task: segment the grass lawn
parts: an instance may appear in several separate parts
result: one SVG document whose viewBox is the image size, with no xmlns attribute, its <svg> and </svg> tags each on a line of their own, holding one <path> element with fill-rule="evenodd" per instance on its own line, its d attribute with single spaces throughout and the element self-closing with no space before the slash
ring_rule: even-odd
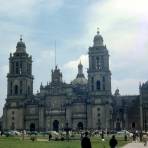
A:
<svg viewBox="0 0 148 148">
<path fill-rule="evenodd" d="M 33 142 L 29 140 L 25 140 L 23 141 L 16 137 L 0 137 L 0 148 L 81 148 L 80 144 L 80 140 L 72 140 L 68 142 L 66 141 L 49 141 L 51 142 L 45 141 L 37 141 Z M 92 147 L 93 148 L 109 148 L 108 144 L 108 140 L 106 140 L 106 141 L 102 143 L 102 141 L 98 138 L 93 138 L 91 139 Z M 126 142 L 120 139 L 118 139 L 118 147 L 120 147 L 126 144 Z"/>
</svg>

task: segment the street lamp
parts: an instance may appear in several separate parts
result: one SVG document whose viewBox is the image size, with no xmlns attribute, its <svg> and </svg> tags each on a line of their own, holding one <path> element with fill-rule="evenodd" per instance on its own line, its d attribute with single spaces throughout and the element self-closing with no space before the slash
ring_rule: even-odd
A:
<svg viewBox="0 0 148 148">
<path fill-rule="evenodd" d="M 68 122 L 66 122 L 65 130 L 66 132 L 66 140 L 69 141 L 69 132 L 70 128 L 68 126 Z"/>
</svg>

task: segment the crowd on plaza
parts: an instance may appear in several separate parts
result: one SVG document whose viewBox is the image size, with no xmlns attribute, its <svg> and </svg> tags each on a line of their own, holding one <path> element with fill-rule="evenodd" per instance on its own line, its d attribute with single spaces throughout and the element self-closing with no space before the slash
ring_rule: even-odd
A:
<svg viewBox="0 0 148 148">
<path fill-rule="evenodd" d="M 67 141 L 72 140 L 77 137 L 77 139 L 80 139 L 81 141 L 81 148 L 91 148 L 91 142 L 90 138 L 96 136 L 100 136 L 100 137 L 103 143 L 104 140 L 105 142 L 105 138 L 111 139 L 109 140 L 109 144 L 110 148 L 116 148 L 116 147 L 118 144 L 118 142 L 115 136 L 115 135 L 119 137 L 118 132 L 116 134 L 111 133 L 101 130 L 102 131 L 98 130 L 94 131 L 95 130 L 90 130 L 84 131 L 81 130 L 77 131 L 62 131 L 60 132 L 52 131 L 40 133 L 40 134 L 48 136 L 48 141 L 54 140 L 58 141 L 58 140 L 62 141 L 67 140 Z M 130 133 L 126 131 L 125 130 L 124 135 L 122 135 L 124 141 L 132 140 L 134 142 L 143 142 L 145 147 L 146 146 L 147 146 L 148 137 L 148 133 L 146 132 L 140 132 L 136 130 L 137 131 L 133 131 L 135 132 Z M 28 130 L 28 132 L 24 130 L 25 131 L 20 132 L 16 131 L 8 131 L 6 132 L 0 131 L 0 135 L 8 137 L 8 136 L 12 136 L 16 135 L 22 137 L 22 140 L 26 139 L 24 138 L 26 137 L 30 137 L 30 140 L 35 141 L 36 141 L 39 133 L 35 131 L 29 132 Z M 120 131 L 119 133 L 121 133 Z"/>
</svg>

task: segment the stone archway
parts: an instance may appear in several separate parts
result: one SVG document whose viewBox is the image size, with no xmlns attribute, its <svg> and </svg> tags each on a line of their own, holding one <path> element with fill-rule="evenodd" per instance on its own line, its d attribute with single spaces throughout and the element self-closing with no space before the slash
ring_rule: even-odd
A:
<svg viewBox="0 0 148 148">
<path fill-rule="evenodd" d="M 119 131 L 121 130 L 121 122 L 117 121 L 116 124 L 116 130 Z"/>
<path fill-rule="evenodd" d="M 81 122 L 80 121 L 77 125 L 77 127 L 79 130 L 83 130 L 83 123 Z"/>
<path fill-rule="evenodd" d="M 136 125 L 135 122 L 132 122 L 132 129 L 135 129 Z"/>
<path fill-rule="evenodd" d="M 30 126 L 30 131 L 35 131 L 35 123 L 31 123 Z"/>
<path fill-rule="evenodd" d="M 57 131 L 58 133 L 59 129 L 59 121 L 58 120 L 54 120 L 53 123 L 53 131 Z"/>
</svg>

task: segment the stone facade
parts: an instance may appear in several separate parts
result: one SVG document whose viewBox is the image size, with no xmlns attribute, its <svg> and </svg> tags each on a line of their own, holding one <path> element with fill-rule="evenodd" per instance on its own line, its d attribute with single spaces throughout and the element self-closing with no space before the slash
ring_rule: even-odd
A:
<svg viewBox="0 0 148 148">
<path fill-rule="evenodd" d="M 7 76 L 8 82 L 8 90 L 7 97 L 5 105 L 3 109 L 3 129 L 6 130 L 10 129 L 23 130 L 30 130 L 43 131 L 54 130 L 56 131 L 64 129 L 68 127 L 71 129 L 115 129 L 119 130 L 121 129 L 140 128 L 140 101 L 141 95 L 133 96 L 120 96 L 118 89 L 115 93 L 116 94 L 112 95 L 111 90 L 111 73 L 109 67 L 109 54 L 107 49 L 103 42 L 103 38 L 98 31 L 94 38 L 92 47 L 89 47 L 89 57 L 88 80 L 85 77 L 83 73 L 83 66 L 80 61 L 78 68 L 78 73 L 75 79 L 69 84 L 63 82 L 62 78 L 62 74 L 57 66 L 51 71 L 51 82 L 44 86 L 41 83 L 40 90 L 37 94 L 33 95 L 33 87 L 32 64 L 32 57 L 27 54 L 26 50 L 26 46 L 22 39 L 18 42 L 16 48 L 16 53 L 10 54 L 9 63 L 9 72 Z M 137 113 L 133 116 L 134 115 L 133 111 Z"/>
</svg>

